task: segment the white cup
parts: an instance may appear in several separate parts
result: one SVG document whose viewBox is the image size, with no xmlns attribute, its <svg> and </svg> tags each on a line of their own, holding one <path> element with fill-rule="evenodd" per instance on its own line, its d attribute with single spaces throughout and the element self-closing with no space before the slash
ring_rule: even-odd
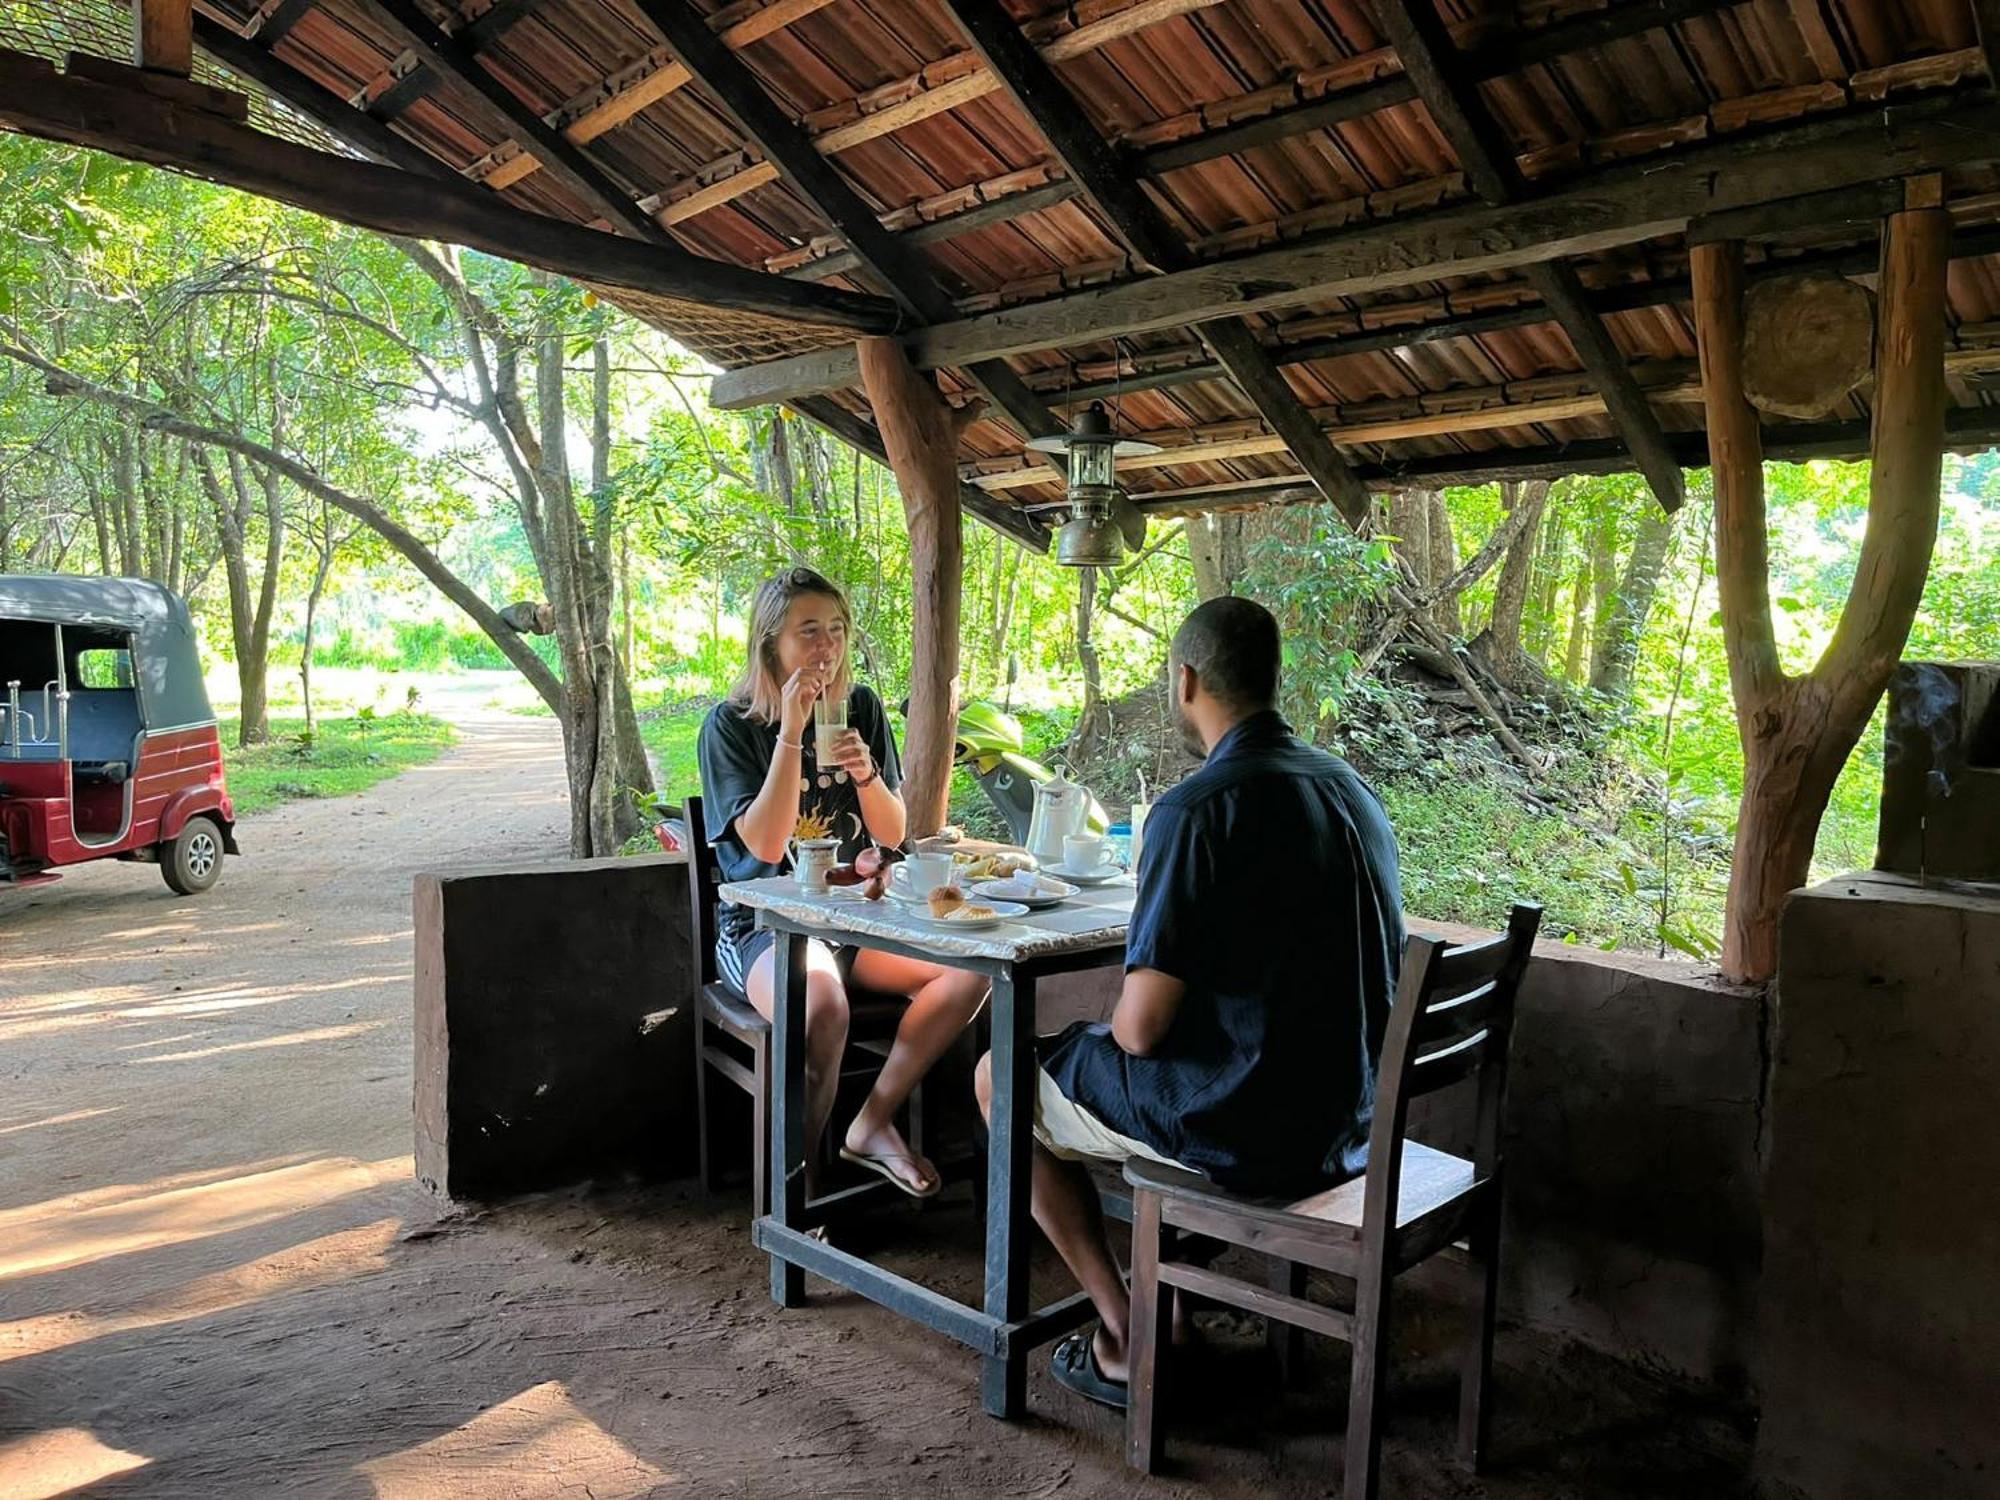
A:
<svg viewBox="0 0 2000 1500">
<path fill-rule="evenodd" d="M 1063 843 L 1065 869 L 1082 874 L 1094 873 L 1104 866 L 1112 852 L 1105 839 L 1095 834 L 1065 836 Z"/>
<path fill-rule="evenodd" d="M 911 894 L 925 899 L 933 890 L 953 883 L 954 862 L 948 853 L 919 853 L 911 854 L 900 866 L 904 873 L 902 879 Z"/>
</svg>

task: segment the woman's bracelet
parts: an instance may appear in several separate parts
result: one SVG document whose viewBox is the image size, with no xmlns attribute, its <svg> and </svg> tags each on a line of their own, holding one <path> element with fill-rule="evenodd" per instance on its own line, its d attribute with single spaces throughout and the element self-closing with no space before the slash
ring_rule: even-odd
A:
<svg viewBox="0 0 2000 1500">
<path fill-rule="evenodd" d="M 776 742 L 779 747 L 802 751 L 803 747 L 802 739 L 798 741 L 786 740 L 780 735 Z"/>
<path fill-rule="evenodd" d="M 880 777 L 879 769 L 871 761 L 869 773 L 865 780 L 856 778 L 853 783 L 857 791 L 863 790 L 879 781 Z"/>
</svg>

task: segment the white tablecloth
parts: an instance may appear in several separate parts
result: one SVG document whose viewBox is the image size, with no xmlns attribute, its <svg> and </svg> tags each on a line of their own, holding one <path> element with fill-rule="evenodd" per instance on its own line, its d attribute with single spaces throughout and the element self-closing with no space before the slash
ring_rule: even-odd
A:
<svg viewBox="0 0 2000 1500">
<path fill-rule="evenodd" d="M 1094 949 L 1124 942 L 1137 893 L 1129 878 L 1083 891 L 1057 906 L 979 930 L 957 931 L 937 925 L 892 900 L 867 901 L 852 887 L 811 894 L 801 891 L 789 875 L 721 885 L 719 895 L 725 901 L 773 913 L 804 925 L 891 939 L 942 958 L 969 957 L 1014 962 Z"/>
</svg>

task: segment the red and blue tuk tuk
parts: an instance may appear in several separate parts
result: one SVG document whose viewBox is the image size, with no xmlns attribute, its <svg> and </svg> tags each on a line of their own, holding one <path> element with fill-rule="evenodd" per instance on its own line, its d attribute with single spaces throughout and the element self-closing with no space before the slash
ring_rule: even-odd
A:
<svg viewBox="0 0 2000 1500">
<path fill-rule="evenodd" d="M 54 868 L 106 857 L 159 863 L 167 884 L 179 894 L 198 894 L 216 883 L 224 853 L 236 853 L 233 806 L 226 789 L 217 723 L 205 693 L 192 621 L 183 601 L 161 585 L 146 580 L 55 575 L 0 575 L 0 848 L 0 887 L 48 881 Z"/>
</svg>

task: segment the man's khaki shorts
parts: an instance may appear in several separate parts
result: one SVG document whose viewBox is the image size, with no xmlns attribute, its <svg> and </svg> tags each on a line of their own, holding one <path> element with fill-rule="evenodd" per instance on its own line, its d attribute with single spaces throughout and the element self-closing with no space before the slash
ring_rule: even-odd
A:
<svg viewBox="0 0 2000 1500">
<path fill-rule="evenodd" d="M 1113 1130 L 1095 1115 L 1063 1094 L 1053 1078 L 1045 1071 L 1037 1067 L 1034 1133 L 1036 1140 L 1057 1157 L 1072 1161 L 1095 1160 L 1121 1162 L 1134 1157 L 1179 1169 L 1180 1164 L 1139 1141 Z"/>
</svg>

